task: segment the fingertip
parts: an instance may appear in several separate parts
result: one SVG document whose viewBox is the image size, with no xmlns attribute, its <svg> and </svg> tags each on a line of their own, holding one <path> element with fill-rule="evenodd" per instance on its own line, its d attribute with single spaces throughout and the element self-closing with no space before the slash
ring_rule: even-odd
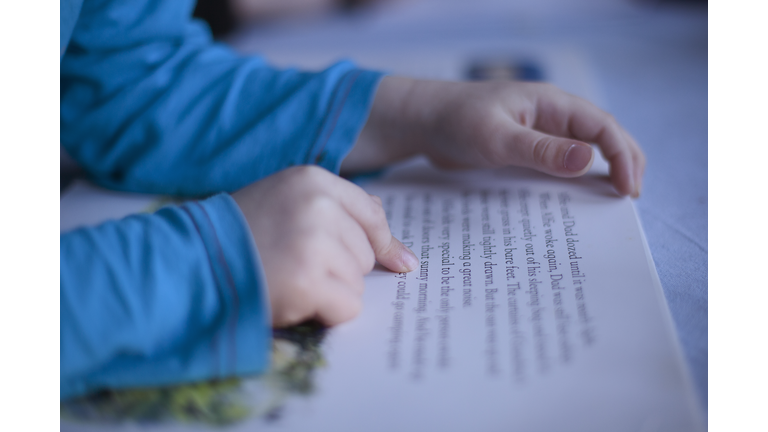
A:
<svg viewBox="0 0 768 432">
<path fill-rule="evenodd" d="M 629 192 L 628 194 L 636 198 L 637 191 L 636 170 L 633 164 L 630 163 L 629 168 L 630 171 L 628 176 L 629 180 Z"/>
<path fill-rule="evenodd" d="M 642 178 L 637 179 L 635 185 L 635 190 L 633 194 L 632 195 L 633 198 L 639 198 L 642 188 Z"/>
<path fill-rule="evenodd" d="M 402 259 L 404 271 L 406 272 L 410 272 L 417 269 L 419 266 L 419 262 L 418 258 L 413 251 L 409 248 L 403 245 Z"/>
<path fill-rule="evenodd" d="M 386 253 L 377 254 L 377 259 L 379 263 L 391 270 L 397 272 L 411 272 L 419 267 L 419 260 L 415 253 L 396 238 L 392 236 L 390 245 L 387 249 Z"/>
<path fill-rule="evenodd" d="M 645 159 L 643 155 L 635 167 L 635 187 L 638 197 L 642 188 L 642 184 L 645 168 Z"/>
<path fill-rule="evenodd" d="M 610 160 L 610 178 L 617 192 L 622 196 L 633 196 L 636 192 L 635 169 L 632 161 L 624 155 L 619 155 Z"/>
<path fill-rule="evenodd" d="M 636 192 L 634 184 L 630 181 L 623 181 L 618 183 L 614 180 L 614 186 L 617 192 L 622 196 L 629 196 L 634 197 L 635 192 Z"/>
</svg>

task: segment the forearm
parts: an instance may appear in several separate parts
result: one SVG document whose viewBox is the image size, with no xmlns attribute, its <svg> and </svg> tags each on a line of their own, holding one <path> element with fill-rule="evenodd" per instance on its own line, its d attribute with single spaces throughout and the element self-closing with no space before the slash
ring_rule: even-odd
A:
<svg viewBox="0 0 768 432">
<path fill-rule="evenodd" d="M 358 70 L 348 63 L 339 63 L 318 74 L 274 69 L 258 58 L 240 56 L 224 46 L 213 44 L 205 28 L 190 21 L 184 11 L 188 3 L 145 0 L 121 6 L 124 10 L 117 11 L 114 1 L 88 0 L 85 4 L 61 65 L 61 144 L 89 173 L 94 181 L 110 188 L 142 192 L 197 196 L 238 189 L 276 171 L 298 164 L 319 164 L 334 172 L 353 143 L 365 120 L 372 94 L 381 74 Z"/>
<path fill-rule="evenodd" d="M 158 385 L 259 372 L 267 366 L 269 359 L 270 321 L 266 289 L 257 254 L 244 220 L 230 196 L 220 195 L 202 202 L 191 202 L 179 207 L 168 207 L 152 215 L 138 215 L 61 235 L 60 337 L 61 397 L 66 398 L 106 387 L 113 388 Z"/>
</svg>

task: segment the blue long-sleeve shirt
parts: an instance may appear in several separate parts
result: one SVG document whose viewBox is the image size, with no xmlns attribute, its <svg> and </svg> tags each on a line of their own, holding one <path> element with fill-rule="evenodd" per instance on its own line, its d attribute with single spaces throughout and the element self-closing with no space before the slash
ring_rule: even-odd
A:
<svg viewBox="0 0 768 432">
<path fill-rule="evenodd" d="M 269 364 L 269 315 L 265 281 L 257 251 L 244 218 L 228 193 L 291 165 L 312 163 L 336 172 L 364 124 L 380 74 L 357 69 L 346 61 L 318 73 L 271 69 L 261 58 L 240 56 L 224 46 L 212 43 L 206 25 L 190 19 L 193 0 L 61 0 L 61 145 L 86 169 L 92 180 L 111 189 L 190 196 L 216 195 L 208 199 L 60 235 L 61 398 L 76 396 L 99 388 L 153 385 L 259 372 Z"/>
</svg>

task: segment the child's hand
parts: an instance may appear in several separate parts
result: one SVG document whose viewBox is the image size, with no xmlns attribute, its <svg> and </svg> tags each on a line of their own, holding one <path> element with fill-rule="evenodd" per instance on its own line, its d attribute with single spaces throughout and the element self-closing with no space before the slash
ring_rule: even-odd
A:
<svg viewBox="0 0 768 432">
<path fill-rule="evenodd" d="M 287 326 L 314 318 L 330 326 L 350 319 L 357 315 L 361 307 L 361 297 L 364 286 L 363 276 L 372 270 L 375 260 L 393 271 L 404 272 L 416 269 L 419 261 L 413 253 L 391 234 L 380 199 L 370 195 L 354 184 L 315 166 L 299 166 L 282 171 L 242 189 L 232 195 L 246 217 L 260 254 L 267 281 L 274 326 Z"/>
<path fill-rule="evenodd" d="M 370 116 L 356 145 L 344 161 L 342 168 L 346 170 L 372 169 L 422 152 L 438 165 L 445 168 L 517 166 L 529 167 L 559 177 L 573 177 L 583 175 L 591 165 L 594 153 L 588 143 L 595 143 L 609 162 L 611 180 L 619 194 L 637 197 L 640 193 L 645 157 L 636 142 L 613 118 L 590 103 L 547 84 L 500 81 L 473 83 L 460 83 L 416 80 L 398 77 L 384 77 L 377 92 Z"/>
</svg>

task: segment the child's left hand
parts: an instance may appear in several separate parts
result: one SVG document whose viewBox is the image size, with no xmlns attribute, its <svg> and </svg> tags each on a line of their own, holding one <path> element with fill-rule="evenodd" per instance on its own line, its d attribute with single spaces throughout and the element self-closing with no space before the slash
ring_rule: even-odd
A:
<svg viewBox="0 0 768 432">
<path fill-rule="evenodd" d="M 446 168 L 496 167 L 511 165 L 527 167 L 560 177 L 577 177 L 587 172 L 594 158 L 590 143 L 595 143 L 609 162 L 611 182 L 621 195 L 639 196 L 645 164 L 645 158 L 637 143 L 612 117 L 585 100 L 566 93 L 549 84 L 497 81 L 475 83 L 428 81 L 397 77 L 384 77 L 376 94 L 370 116 L 355 146 L 342 164 L 342 169 L 349 171 L 372 169 L 417 154 L 425 154 L 438 166 Z"/>
</svg>

